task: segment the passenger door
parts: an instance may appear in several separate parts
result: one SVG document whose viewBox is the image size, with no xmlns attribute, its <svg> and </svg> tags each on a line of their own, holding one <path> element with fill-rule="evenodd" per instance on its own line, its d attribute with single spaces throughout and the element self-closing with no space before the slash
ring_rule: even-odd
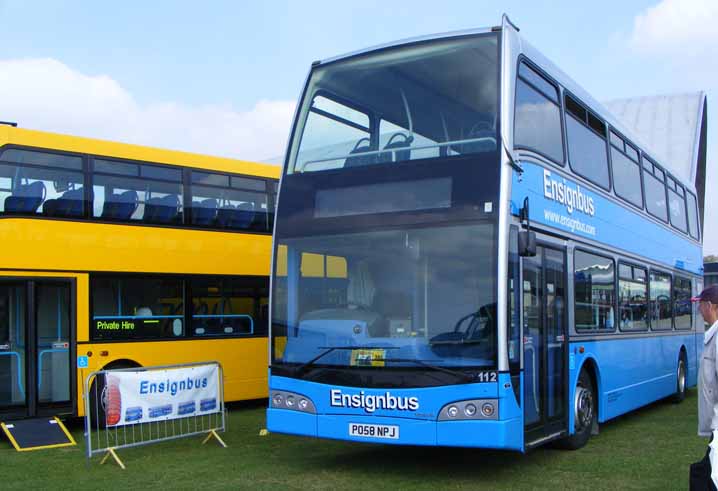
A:
<svg viewBox="0 0 718 491">
<path fill-rule="evenodd" d="M 566 411 L 567 389 L 567 322 L 566 258 L 565 249 L 540 244 L 536 257 L 523 257 L 523 283 L 522 287 L 524 368 L 524 408 L 525 444 L 527 448 L 558 437 L 567 429 Z"/>
<path fill-rule="evenodd" d="M 74 375 L 74 334 L 74 284 L 69 280 L 41 278 L 35 279 L 13 279 L 0 279 L 0 414 L 10 418 L 73 413 L 74 409 L 75 380 Z"/>
</svg>

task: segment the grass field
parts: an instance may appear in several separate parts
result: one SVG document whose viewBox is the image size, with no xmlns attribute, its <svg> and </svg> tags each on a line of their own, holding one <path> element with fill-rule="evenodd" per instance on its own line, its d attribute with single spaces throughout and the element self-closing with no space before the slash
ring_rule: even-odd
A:
<svg viewBox="0 0 718 491">
<path fill-rule="evenodd" d="M 229 448 L 224 449 L 213 443 L 201 447 L 198 437 L 119 451 L 128 469 L 124 471 L 114 464 L 100 465 L 97 457 L 88 464 L 83 453 L 82 427 L 79 421 L 70 425 L 79 446 L 23 453 L 15 452 L 7 441 L 0 442 L 1 489 L 25 489 L 70 488 L 79 490 L 156 488 L 165 489 L 352 489 L 609 489 L 615 491 L 627 489 L 687 489 L 689 464 L 700 459 L 705 451 L 706 441 L 696 436 L 697 415 L 696 392 L 693 388 L 682 405 L 660 402 L 601 426 L 600 435 L 593 437 L 585 448 L 572 452 L 543 447 L 526 455 L 514 453 L 447 448 L 400 447 L 319 440 L 278 435 L 259 437 L 259 430 L 264 427 L 264 409 L 262 404 L 235 407 L 229 412 L 228 431 L 224 436 Z"/>
</svg>

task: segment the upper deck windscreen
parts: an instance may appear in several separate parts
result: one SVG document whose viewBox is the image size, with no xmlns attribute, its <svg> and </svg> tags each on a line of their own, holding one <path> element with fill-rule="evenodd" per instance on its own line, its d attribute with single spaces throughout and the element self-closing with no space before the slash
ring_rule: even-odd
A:
<svg viewBox="0 0 718 491">
<path fill-rule="evenodd" d="M 428 158 L 496 151 L 497 145 L 499 62 L 498 36 L 493 33 L 478 36 L 426 42 L 378 51 L 326 64 L 313 70 L 303 101 L 294 136 L 287 173 L 308 172 Z"/>
</svg>

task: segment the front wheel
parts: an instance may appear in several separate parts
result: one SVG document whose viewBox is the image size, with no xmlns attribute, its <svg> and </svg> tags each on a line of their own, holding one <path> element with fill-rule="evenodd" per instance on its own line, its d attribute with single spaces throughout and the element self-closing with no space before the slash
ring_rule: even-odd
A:
<svg viewBox="0 0 718 491">
<path fill-rule="evenodd" d="M 681 403 L 685 399 L 686 395 L 686 367 L 685 358 L 682 353 L 678 360 L 677 371 L 677 376 L 676 391 L 672 397 L 672 402 L 677 403 Z"/>
<path fill-rule="evenodd" d="M 574 419 L 574 434 L 561 441 L 561 446 L 566 449 L 575 450 L 585 446 L 591 435 L 592 429 L 597 420 L 597 400 L 595 395 L 595 391 L 591 377 L 586 370 L 582 370 L 579 376 L 574 393 L 573 407 Z"/>
</svg>

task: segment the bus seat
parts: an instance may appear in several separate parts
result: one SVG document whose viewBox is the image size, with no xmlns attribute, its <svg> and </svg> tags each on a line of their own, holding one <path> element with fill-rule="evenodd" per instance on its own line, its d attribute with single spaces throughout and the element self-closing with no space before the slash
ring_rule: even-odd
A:
<svg viewBox="0 0 718 491">
<path fill-rule="evenodd" d="M 43 213 L 48 216 L 75 217 L 81 217 L 83 214 L 84 189 L 82 188 L 66 191 L 63 195 L 56 199 L 46 200 L 43 206 Z"/>
<path fill-rule="evenodd" d="M 249 202 L 242 203 L 236 207 L 228 204 L 219 209 L 217 213 L 217 221 L 219 226 L 229 228 L 236 228 L 245 229 L 249 228 L 252 223 L 255 214 L 253 204 Z"/>
<path fill-rule="evenodd" d="M 235 211 L 235 207 L 233 205 L 227 204 L 218 209 L 216 218 L 218 226 L 223 227 L 231 227 L 232 225 L 233 215 Z"/>
<path fill-rule="evenodd" d="M 368 138 L 361 138 L 355 145 L 350 153 L 352 156 L 347 157 L 344 164 L 344 167 L 350 167 L 370 165 L 376 163 L 376 155 L 359 155 L 353 156 L 354 154 L 360 154 L 364 152 L 372 151 L 373 149 Z"/>
<path fill-rule="evenodd" d="M 179 215 L 179 197 L 174 194 L 170 194 L 163 197 L 155 198 L 151 198 L 146 201 L 143 219 L 146 221 L 165 223 L 170 223 L 175 221 Z"/>
<path fill-rule="evenodd" d="M 191 213 L 192 213 L 192 223 L 200 225 L 212 225 L 217 214 L 218 203 L 216 199 L 212 198 L 208 198 L 198 202 L 194 202 Z"/>
<path fill-rule="evenodd" d="M 464 143 L 461 147 L 461 153 L 476 153 L 492 151 L 496 149 L 496 133 L 492 122 L 482 120 L 474 125 L 469 132 L 466 138 L 468 140 L 475 139 L 480 141 Z"/>
<path fill-rule="evenodd" d="M 396 151 L 392 152 L 384 152 L 379 155 L 377 159 L 377 163 L 383 163 L 395 161 L 396 162 L 410 160 L 411 150 L 408 149 L 413 141 L 413 137 L 400 132 L 399 132 L 392 135 L 389 139 L 388 143 L 384 146 L 384 150 L 390 150 L 406 148 L 407 150 Z"/>
<path fill-rule="evenodd" d="M 253 220 L 250 227 L 252 230 L 263 231 L 268 231 L 268 219 L 266 211 L 262 210 L 263 211 L 255 211 Z"/>
<path fill-rule="evenodd" d="M 36 213 L 38 209 L 45 199 L 46 193 L 45 184 L 41 181 L 36 181 L 29 184 L 19 185 L 14 188 L 12 195 L 6 198 L 4 204 L 4 211 L 7 213 Z"/>
<path fill-rule="evenodd" d="M 144 306 L 140 306 L 142 307 L 138 307 L 135 313 L 136 318 L 137 317 L 152 317 L 153 315 L 151 308 Z"/>
<path fill-rule="evenodd" d="M 255 219 L 254 203 L 250 202 L 243 202 L 238 205 L 235 212 L 236 227 L 241 228 L 250 228 Z"/>
<path fill-rule="evenodd" d="M 107 196 L 103 205 L 102 218 L 107 218 L 127 220 L 131 218 L 138 206 L 138 195 L 136 191 L 132 190 L 128 190 L 118 194 L 113 193 L 109 196 Z"/>
</svg>

